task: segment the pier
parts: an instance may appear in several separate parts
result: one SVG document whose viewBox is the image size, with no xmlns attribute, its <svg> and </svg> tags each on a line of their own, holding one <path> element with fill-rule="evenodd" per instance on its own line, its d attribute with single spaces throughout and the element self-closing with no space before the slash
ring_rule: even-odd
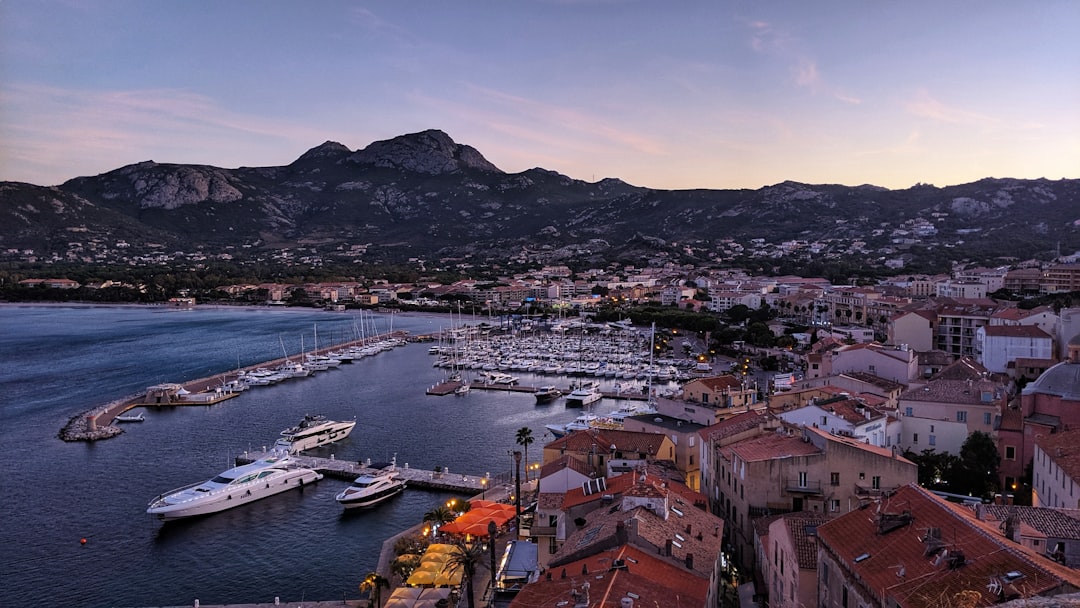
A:
<svg viewBox="0 0 1080 608">
<path fill-rule="evenodd" d="M 93 441 L 110 438 L 120 434 L 124 431 L 114 424 L 115 417 L 137 407 L 186 406 L 209 406 L 239 396 L 240 392 L 221 390 L 227 383 L 237 380 L 241 371 L 247 372 L 266 367 L 277 367 L 291 360 L 286 357 L 282 357 L 222 373 L 181 383 L 160 384 L 149 388 L 144 392 L 119 399 L 72 417 L 58 433 L 58 437 L 65 441 Z M 409 332 L 395 331 L 379 335 L 332 345 L 309 354 L 322 355 L 344 348 L 365 346 L 387 339 L 406 339 Z"/>
<path fill-rule="evenodd" d="M 490 489 L 492 479 L 485 476 L 473 475 L 411 468 L 407 466 L 396 467 L 396 472 L 408 482 L 408 487 L 459 493 L 472 496 Z M 350 482 L 360 475 L 382 473 L 384 469 L 368 467 L 358 462 L 293 454 L 292 458 L 303 467 L 314 469 L 325 476 Z M 236 465 L 248 464 L 272 454 L 268 451 L 246 452 L 236 458 Z"/>
<path fill-rule="evenodd" d="M 530 394 L 538 392 L 538 387 L 519 385 L 515 383 L 510 384 L 496 383 L 490 383 L 474 380 L 467 385 L 473 390 L 479 390 L 526 393 Z M 465 383 L 459 381 L 448 381 L 433 385 L 426 391 L 426 395 L 441 396 L 452 394 Z M 631 392 L 620 392 L 602 391 L 601 396 L 605 398 L 638 401 L 647 401 L 649 397 L 645 393 Z M 564 396 L 575 390 L 571 387 L 557 387 Z"/>
</svg>

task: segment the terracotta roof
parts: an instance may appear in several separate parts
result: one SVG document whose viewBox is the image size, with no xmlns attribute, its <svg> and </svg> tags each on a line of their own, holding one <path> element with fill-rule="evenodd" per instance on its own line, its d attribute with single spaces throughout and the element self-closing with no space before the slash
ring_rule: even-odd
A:
<svg viewBox="0 0 1080 608">
<path fill-rule="evenodd" d="M 866 443 L 865 441 L 854 438 L 831 434 L 823 429 L 811 427 L 803 427 L 803 431 L 816 434 L 830 441 L 840 443 L 880 456 L 891 458 L 914 465 L 914 463 L 900 455 L 900 450 L 894 453 L 892 447 L 881 447 Z"/>
<path fill-rule="evenodd" d="M 549 570 L 542 575 L 539 581 L 525 586 L 509 604 L 510 608 L 563 605 L 570 608 L 576 604 L 572 589 L 580 594 L 584 583 L 589 583 L 589 608 L 605 608 L 618 606 L 621 599 L 633 596 L 635 606 L 663 606 L 673 608 L 698 608 L 704 605 L 708 592 L 708 579 L 693 574 L 661 558 L 630 545 L 623 545 Z"/>
<path fill-rule="evenodd" d="M 730 445 L 726 449 L 748 462 L 769 460 L 791 456 L 803 456 L 823 453 L 812 443 L 804 442 L 799 435 L 789 436 L 783 433 L 771 432 L 764 435 L 743 440 Z"/>
<path fill-rule="evenodd" d="M 724 528 L 724 520 L 691 505 L 670 500 L 667 514 L 656 514 L 643 505 L 623 512 L 615 504 L 611 509 L 600 509 L 585 516 L 585 525 L 569 534 L 559 551 L 548 561 L 553 569 L 571 561 L 617 546 L 619 524 L 626 530 L 628 544 L 664 554 L 670 544 L 671 552 L 667 559 L 706 579 L 712 573 L 720 552 Z"/>
<path fill-rule="evenodd" d="M 853 378 L 860 381 L 882 389 L 887 392 L 904 389 L 906 385 L 866 372 L 858 371 L 849 371 L 841 374 L 841 376 Z"/>
<path fill-rule="evenodd" d="M 736 435 L 754 429 L 769 418 L 758 411 L 752 410 L 731 417 L 716 423 L 703 429 L 700 434 L 707 440 L 717 440 Z"/>
<path fill-rule="evenodd" d="M 1051 307 L 1041 306 L 1028 310 L 1023 309 L 1014 306 L 995 311 L 990 318 L 1018 321 L 1034 316 L 1052 311 Z"/>
<path fill-rule="evenodd" d="M 1036 435 L 1035 440 L 1036 445 L 1068 476 L 1075 481 L 1080 481 L 1080 429 L 1072 429 L 1046 435 Z"/>
<path fill-rule="evenodd" d="M 742 387 L 742 383 L 739 379 L 732 375 L 723 375 L 719 376 L 715 376 L 699 378 L 691 381 L 686 384 L 702 384 L 711 391 L 716 391 L 739 389 Z"/>
<path fill-rule="evenodd" d="M 986 336 L 997 337 L 1009 337 L 1052 340 L 1052 337 L 1036 325 L 990 325 L 983 328 Z"/>
<path fill-rule="evenodd" d="M 796 551 L 799 568 L 806 570 L 817 570 L 817 555 L 818 547 L 816 530 L 818 526 L 828 522 L 829 518 L 819 514 L 807 512 L 800 512 L 786 514 L 782 516 L 793 544 Z"/>
<path fill-rule="evenodd" d="M 869 595 L 901 608 L 940 608 L 944 598 L 956 598 L 975 590 L 973 607 L 996 604 L 999 598 L 987 591 L 994 582 L 1000 585 L 1006 597 L 1029 597 L 1052 592 L 1066 583 L 1074 586 L 1080 584 L 1080 575 L 1002 537 L 993 525 L 976 520 L 970 510 L 944 501 L 912 483 L 879 500 L 879 505 L 853 511 L 818 527 L 817 534 L 824 549 L 866 587 Z M 940 541 L 929 540 L 935 530 Z"/>
<path fill-rule="evenodd" d="M 1013 505 L 982 505 L 983 510 L 996 520 L 1002 522 L 1011 514 L 1016 514 L 1022 522 L 1050 538 L 1080 540 L 1080 510 L 1072 509 L 1061 509 Z"/>
<path fill-rule="evenodd" d="M 541 467 L 539 477 L 542 478 L 567 468 L 582 474 L 588 477 L 590 472 L 588 464 L 567 454 L 565 454 Z"/>
<path fill-rule="evenodd" d="M 553 441 L 545 445 L 545 449 L 562 449 L 568 452 L 583 454 L 590 453 L 595 447 L 597 453 L 610 453 L 610 448 L 613 444 L 618 451 L 643 453 L 647 455 L 656 456 L 665 438 L 664 434 L 604 429 L 588 429 L 574 432 Z"/>
</svg>

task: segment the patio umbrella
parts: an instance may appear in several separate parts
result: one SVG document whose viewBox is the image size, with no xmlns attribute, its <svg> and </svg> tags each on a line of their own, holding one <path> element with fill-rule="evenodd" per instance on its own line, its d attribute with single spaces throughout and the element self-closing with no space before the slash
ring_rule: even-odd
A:
<svg viewBox="0 0 1080 608">
<path fill-rule="evenodd" d="M 433 584 L 439 587 L 460 585 L 463 577 L 462 569 L 459 568 L 451 571 L 443 571 L 434 579 Z"/>
<path fill-rule="evenodd" d="M 425 590 L 424 588 L 416 587 L 398 587 L 393 592 L 388 599 L 396 599 L 412 601 L 420 597 Z"/>
<path fill-rule="evenodd" d="M 499 503 L 483 499 L 474 499 L 469 501 L 471 509 L 486 508 Z"/>
<path fill-rule="evenodd" d="M 462 534 L 462 528 L 468 523 L 461 521 L 465 518 L 458 518 L 457 520 L 447 523 L 440 527 L 440 531 L 449 534 Z"/>
<path fill-rule="evenodd" d="M 436 600 L 448 598 L 451 592 L 450 588 L 425 588 L 421 590 L 420 598 L 425 600 L 432 599 Z"/>
<path fill-rule="evenodd" d="M 431 571 L 437 573 L 443 569 L 444 562 L 438 562 L 433 560 L 431 561 L 426 561 L 422 562 L 414 569 L 413 573 Z"/>
<path fill-rule="evenodd" d="M 413 586 L 422 586 L 434 584 L 439 575 L 439 571 L 432 571 L 418 571 L 413 573 L 407 580 L 407 584 Z"/>
<path fill-rule="evenodd" d="M 383 608 L 414 608 L 416 600 L 399 598 L 390 598 L 383 606 Z"/>
<path fill-rule="evenodd" d="M 425 554 L 450 553 L 456 550 L 456 547 L 454 545 L 442 543 L 436 543 L 428 546 Z"/>
</svg>

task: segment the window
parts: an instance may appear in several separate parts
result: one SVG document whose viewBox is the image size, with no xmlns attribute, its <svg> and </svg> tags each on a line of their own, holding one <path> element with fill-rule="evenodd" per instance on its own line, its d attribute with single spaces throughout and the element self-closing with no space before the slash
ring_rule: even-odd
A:
<svg viewBox="0 0 1080 608">
<path fill-rule="evenodd" d="M 548 550 L 549 554 L 553 555 L 558 551 L 558 547 L 556 539 L 554 536 L 550 536 L 548 544 Z"/>
<path fill-rule="evenodd" d="M 958 422 L 967 423 L 967 411 L 956 411 L 956 421 Z"/>
<path fill-rule="evenodd" d="M 839 511 L 840 503 L 839 499 L 831 499 L 830 502 L 830 510 L 831 512 L 835 512 Z"/>
<path fill-rule="evenodd" d="M 918 433 L 914 433 L 913 436 L 913 442 L 914 444 L 918 444 L 919 440 L 918 437 Z"/>
<path fill-rule="evenodd" d="M 702 402 L 706 404 L 709 402 L 709 394 L 704 392 L 702 394 Z"/>
<path fill-rule="evenodd" d="M 936 436 L 934 435 L 929 435 L 928 440 L 930 446 L 936 446 Z"/>
<path fill-rule="evenodd" d="M 1016 453 L 1015 446 L 1005 446 L 1005 458 L 1008 460 L 1016 460 Z"/>
<path fill-rule="evenodd" d="M 987 412 L 986 411 L 983 415 L 983 424 L 989 426 L 991 423 L 991 413 Z"/>
<path fill-rule="evenodd" d="M 881 480 L 880 476 L 873 476 L 872 479 L 872 488 L 875 489 L 881 489 Z"/>
<path fill-rule="evenodd" d="M 907 417 L 913 416 L 913 407 L 909 406 L 905 408 L 905 416 L 909 416 Z"/>
<path fill-rule="evenodd" d="M 934 425 L 930 425 L 930 433 L 934 433 L 935 431 L 935 427 Z"/>
<path fill-rule="evenodd" d="M 799 472 L 798 477 L 798 486 L 801 488 L 805 488 L 807 485 L 807 472 Z"/>
<path fill-rule="evenodd" d="M 823 427 L 827 425 L 827 416 L 823 416 L 825 415 L 821 416 L 820 425 Z"/>
<path fill-rule="evenodd" d="M 875 373 L 876 369 L 875 365 L 872 365 L 872 364 L 868 366 L 868 371 L 871 373 Z"/>
<path fill-rule="evenodd" d="M 840 476 L 839 472 L 831 472 L 830 475 L 830 482 L 832 486 L 838 486 L 840 482 Z"/>
</svg>

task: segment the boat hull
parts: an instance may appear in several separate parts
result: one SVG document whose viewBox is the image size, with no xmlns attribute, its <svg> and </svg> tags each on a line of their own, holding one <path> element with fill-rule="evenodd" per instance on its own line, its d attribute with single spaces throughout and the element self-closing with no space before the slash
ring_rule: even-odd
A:
<svg viewBox="0 0 1080 608">
<path fill-rule="evenodd" d="M 331 422 L 323 428 L 313 429 L 288 436 L 284 436 L 275 443 L 276 448 L 286 450 L 290 453 L 296 453 L 340 441 L 348 437 L 356 425 L 356 421 L 344 421 L 342 422 Z"/>
<path fill-rule="evenodd" d="M 250 482 L 242 485 L 232 486 L 215 491 L 204 492 L 202 496 L 194 497 L 188 488 L 159 498 L 150 504 L 147 512 L 158 517 L 162 522 L 212 514 L 244 505 L 284 492 L 302 487 L 322 479 L 322 475 L 311 469 L 297 468 Z"/>
<path fill-rule="evenodd" d="M 393 485 L 374 493 L 364 495 L 360 493 L 356 493 L 350 496 L 346 494 L 348 490 L 339 494 L 336 499 L 345 509 L 372 507 L 390 499 L 402 493 L 406 487 L 406 481 L 398 481 Z"/>
</svg>

